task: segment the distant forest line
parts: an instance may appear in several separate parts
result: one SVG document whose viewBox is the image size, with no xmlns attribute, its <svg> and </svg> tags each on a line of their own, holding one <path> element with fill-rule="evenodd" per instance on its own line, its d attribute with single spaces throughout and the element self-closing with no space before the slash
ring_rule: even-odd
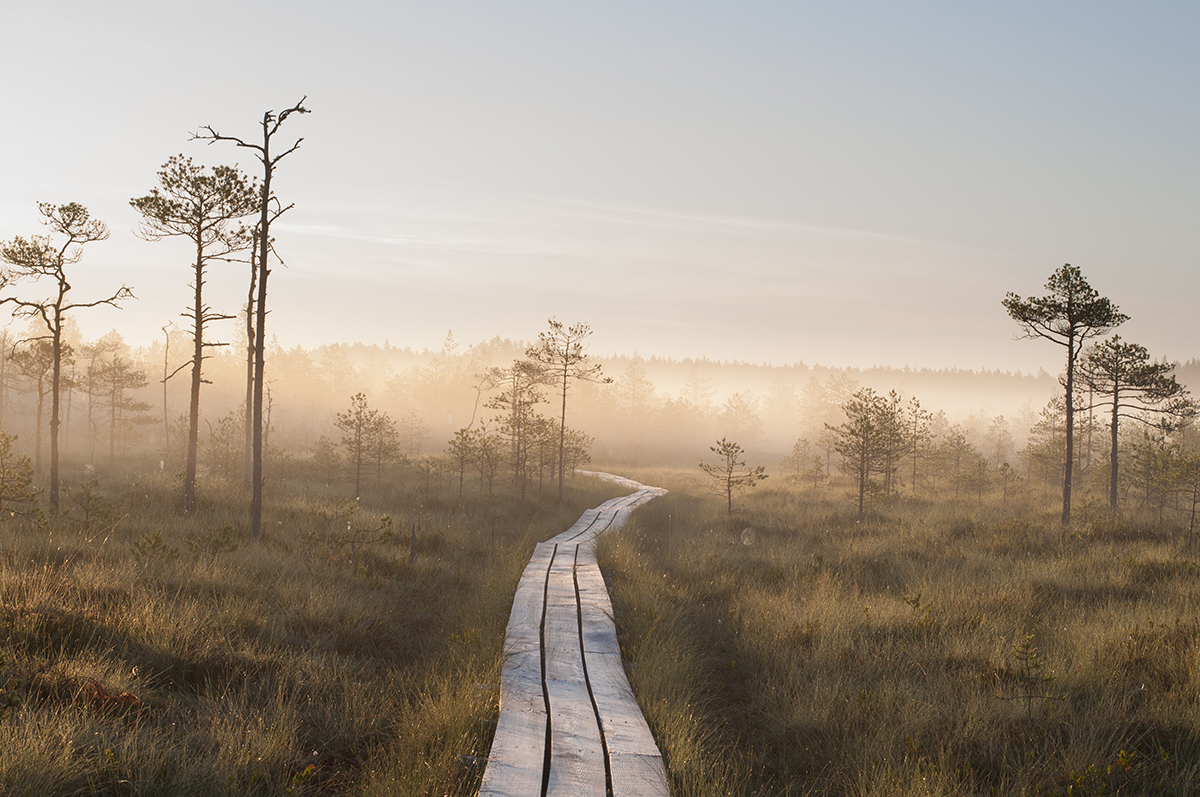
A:
<svg viewBox="0 0 1200 797">
<path fill-rule="evenodd" d="M 1057 375 L 981 369 L 841 368 L 798 361 L 788 365 L 653 356 L 592 354 L 612 383 L 573 386 L 567 426 L 593 437 L 592 456 L 600 461 L 639 464 L 690 464 L 719 436 L 738 440 L 752 456 L 777 462 L 801 436 L 815 439 L 826 423 L 840 423 L 840 406 L 858 386 L 917 398 L 931 412 L 941 411 L 980 443 L 995 416 L 1006 417 L 1018 448 L 1045 404 L 1059 392 Z M 271 444 L 296 458 L 307 458 L 322 436 L 337 440 L 336 417 L 358 392 L 397 422 L 401 453 L 409 457 L 443 454 L 456 429 L 495 423 L 477 379 L 489 367 L 507 367 L 524 356 L 529 343 L 500 337 L 464 347 L 449 333 L 441 350 L 364 343 L 330 344 L 308 350 L 269 341 L 267 356 Z M 189 361 L 190 330 L 174 329 L 148 346 L 129 347 L 116 330 L 89 342 L 72 325 L 67 343 L 72 347 L 63 410 L 63 454 L 74 460 L 98 465 L 113 457 L 143 457 L 175 465 L 189 393 L 185 372 L 168 378 L 165 399 L 170 428 L 165 427 L 163 377 Z M 214 348 L 206 361 L 201 430 L 202 462 L 219 455 L 220 438 L 242 428 L 246 377 L 245 336 L 234 335 L 231 345 Z M 38 374 L 17 367 L 13 359 L 34 333 L 10 327 L 2 333 L 5 355 L 0 373 L 0 427 L 20 437 L 17 449 L 34 455 L 37 435 Z M 110 386 L 97 393 L 93 372 L 116 361 L 136 375 L 114 400 Z M 1200 386 L 1200 359 L 1180 364 L 1174 372 L 1185 386 Z M 554 415 L 551 395 L 540 411 Z"/>
</svg>

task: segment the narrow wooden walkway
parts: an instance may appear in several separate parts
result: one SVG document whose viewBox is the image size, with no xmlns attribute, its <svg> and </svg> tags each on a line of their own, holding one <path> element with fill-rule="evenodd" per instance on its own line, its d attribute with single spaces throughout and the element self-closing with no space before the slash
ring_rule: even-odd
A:
<svg viewBox="0 0 1200 797">
<path fill-rule="evenodd" d="M 612 606 L 594 555 L 594 539 L 606 530 L 623 526 L 633 508 L 666 492 L 613 475 L 579 471 L 623 484 L 636 492 L 585 512 L 569 530 L 538 546 L 519 583 L 506 633 L 498 725 L 479 794 L 483 797 L 594 797 L 657 796 L 669 795 L 662 757 L 634 698 L 624 671 L 612 616 Z"/>
</svg>

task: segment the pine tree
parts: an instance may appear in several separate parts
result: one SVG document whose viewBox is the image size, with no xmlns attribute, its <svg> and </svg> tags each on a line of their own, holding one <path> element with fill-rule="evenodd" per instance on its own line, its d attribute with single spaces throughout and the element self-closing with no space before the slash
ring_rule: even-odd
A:
<svg viewBox="0 0 1200 797">
<path fill-rule="evenodd" d="M 1081 367 L 1082 380 L 1094 393 L 1108 397 L 1110 436 L 1109 501 L 1111 510 L 1116 512 L 1118 503 L 1119 439 L 1120 420 L 1124 418 L 1149 423 L 1152 419 L 1174 421 L 1190 417 L 1196 412 L 1187 390 L 1170 373 L 1176 366 L 1172 363 L 1151 361 L 1145 346 L 1121 341 L 1119 336 L 1115 335 L 1110 339 L 1097 344 L 1085 353 Z"/>
<path fill-rule="evenodd" d="M 732 500 L 734 495 L 744 489 L 752 487 L 768 477 L 764 466 L 750 467 L 743 458 L 744 451 L 738 443 L 721 438 L 710 450 L 718 456 L 718 462 L 711 465 L 701 461 L 699 468 L 713 480 L 713 491 L 726 499 L 728 515 L 732 518 Z"/>
<path fill-rule="evenodd" d="M 1011 291 L 1002 302 L 1009 315 L 1021 325 L 1025 338 L 1044 338 L 1064 347 L 1066 351 L 1066 365 L 1063 380 L 1065 409 L 1066 461 L 1063 472 L 1062 525 L 1070 523 L 1074 446 L 1075 379 L 1078 361 L 1083 345 L 1088 339 L 1101 336 L 1128 319 L 1109 299 L 1100 296 L 1088 283 L 1078 267 L 1066 264 L 1051 275 L 1046 284 L 1049 295 L 1022 299 Z"/>
<path fill-rule="evenodd" d="M 52 358 L 50 390 L 51 395 L 50 436 L 50 473 L 49 500 L 51 511 L 56 513 L 59 508 L 59 433 L 61 422 L 61 396 L 64 385 L 63 369 L 65 352 L 69 347 L 63 337 L 68 316 L 75 310 L 105 305 L 117 307 L 120 302 L 134 297 L 132 291 L 124 285 L 108 297 L 90 301 L 70 301 L 67 296 L 72 287 L 67 276 L 67 266 L 80 262 L 85 244 L 106 240 L 109 235 L 107 225 L 91 217 L 87 208 L 77 203 L 58 205 L 39 203 L 39 212 L 51 234 L 24 238 L 19 237 L 0 245 L 0 258 L 8 267 L 0 279 L 5 284 L 28 280 L 40 282 L 46 277 L 52 284 L 52 296 L 41 301 L 8 296 L 0 299 L 0 304 L 14 304 L 14 316 L 38 319 L 46 330 L 45 339 L 50 341 Z"/>
</svg>

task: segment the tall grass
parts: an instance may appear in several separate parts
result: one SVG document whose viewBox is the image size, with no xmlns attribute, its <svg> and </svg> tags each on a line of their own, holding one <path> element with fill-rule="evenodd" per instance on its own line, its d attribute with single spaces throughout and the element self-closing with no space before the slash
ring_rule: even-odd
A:
<svg viewBox="0 0 1200 797">
<path fill-rule="evenodd" d="M 0 702 L 16 702 L 0 718 L 0 795 L 93 795 L 473 794 L 496 716 L 501 645 L 512 592 L 535 543 L 567 529 L 582 511 L 622 491 L 598 480 L 575 479 L 565 502 L 473 499 L 458 503 L 456 487 L 446 485 L 418 496 L 392 489 L 354 504 L 336 500 L 324 487 L 277 486 L 269 497 L 261 542 L 248 541 L 242 526 L 248 500 L 239 487 L 215 481 L 202 485 L 199 508 L 191 518 L 177 514 L 177 481 L 158 473 L 140 475 L 115 471 L 87 487 L 78 473 L 69 512 L 44 531 L 10 522 L 0 525 Z M 391 515 L 393 534 L 382 534 L 384 514 Z"/>
<path fill-rule="evenodd" d="M 1134 519 L 1115 520 L 1098 514 L 1064 536 L 1050 507 L 898 502 L 859 522 L 849 504 L 785 490 L 760 490 L 744 496 L 733 520 L 691 472 L 630 474 L 673 492 L 639 510 L 630 526 L 600 542 L 600 561 L 610 572 L 616 616 L 635 692 L 664 752 L 674 795 L 1197 794 L 1200 773 L 1200 571 L 1169 531 Z"/>
</svg>

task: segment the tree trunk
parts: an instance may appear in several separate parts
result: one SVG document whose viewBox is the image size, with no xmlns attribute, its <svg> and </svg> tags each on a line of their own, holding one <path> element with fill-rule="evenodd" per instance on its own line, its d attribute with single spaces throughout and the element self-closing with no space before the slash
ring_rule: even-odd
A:
<svg viewBox="0 0 1200 797">
<path fill-rule="evenodd" d="M 364 454 L 363 449 L 362 431 L 356 431 L 355 446 L 355 494 L 356 500 L 361 494 L 361 477 L 363 458 Z"/>
<path fill-rule="evenodd" d="M 164 465 L 166 459 L 169 458 L 169 430 L 168 389 L 169 365 L 169 331 L 167 326 L 163 327 L 165 338 L 164 350 L 163 389 L 163 418 L 164 422 L 163 431 L 163 437 L 162 458 Z"/>
<path fill-rule="evenodd" d="M 264 165 L 264 176 L 260 225 L 257 304 L 255 308 L 255 323 L 252 425 L 252 490 L 250 528 L 251 538 L 257 540 L 261 535 L 263 494 L 263 430 L 262 423 L 265 364 L 265 331 L 269 244 L 269 199 L 271 195 L 272 167 L 269 150 L 269 137 L 264 135 L 263 159 Z"/>
<path fill-rule="evenodd" d="M 40 375 L 37 381 L 37 401 L 36 420 L 35 443 L 35 473 L 40 477 L 42 473 L 42 445 L 44 422 L 44 406 L 45 400 L 44 379 L 44 375 Z"/>
<path fill-rule="evenodd" d="M 1193 473 L 1193 489 L 1189 522 L 1187 548 L 1190 551 L 1192 547 L 1197 509 L 1198 504 L 1200 504 L 1200 477 Z"/>
<path fill-rule="evenodd" d="M 244 427 L 244 485 L 249 490 L 252 486 L 253 450 L 253 423 L 252 419 L 255 349 L 254 310 L 254 296 L 257 280 L 257 270 L 256 255 L 252 253 L 251 261 L 251 276 L 246 309 L 246 332 L 247 336 L 245 414 Z"/>
<path fill-rule="evenodd" d="M 120 398 L 121 390 L 117 381 L 120 378 L 116 369 L 114 359 L 114 383 L 110 397 L 110 440 L 109 463 L 115 462 L 115 448 L 118 410 Z"/>
<path fill-rule="evenodd" d="M 1067 345 L 1068 351 L 1065 394 L 1066 402 L 1065 410 L 1066 414 L 1066 444 L 1063 489 L 1063 502 L 1061 522 L 1064 527 L 1070 523 L 1072 480 L 1074 465 L 1074 366 L 1076 341 L 1073 334 Z"/>
<path fill-rule="evenodd" d="M 866 485 L 869 478 L 869 461 L 867 445 L 868 441 L 864 439 L 862 451 L 860 455 L 859 472 L 858 517 L 860 518 L 864 515 Z"/>
<path fill-rule="evenodd" d="M 74 382 L 75 368 L 72 364 L 72 372 L 66 393 L 64 418 L 62 432 L 61 448 L 64 452 L 69 449 L 72 408 L 72 397 L 73 391 L 71 386 Z"/>
<path fill-rule="evenodd" d="M 1118 441 L 1119 403 L 1119 388 L 1114 383 L 1111 425 L 1110 481 L 1109 488 L 1110 510 L 1115 513 L 1118 507 Z"/>
<path fill-rule="evenodd" d="M 560 424 L 560 434 L 558 458 L 558 502 L 561 503 L 563 499 L 563 472 L 565 441 L 565 419 L 569 372 L 569 363 L 565 361 L 564 366 L 562 393 L 562 402 Z M 567 356 L 563 360 L 570 360 Z"/>
<path fill-rule="evenodd" d="M 914 497 L 916 495 L 918 458 L 919 452 L 919 429 L 918 427 L 919 419 L 914 418 L 913 431 L 913 449 L 912 456 L 913 456 L 911 485 Z"/>
<path fill-rule="evenodd" d="M 0 335 L 0 428 L 3 428 L 4 412 L 6 397 L 6 371 L 8 359 L 8 334 L 6 329 Z"/>
<path fill-rule="evenodd" d="M 182 500 L 184 513 L 190 515 L 195 511 L 195 492 L 197 473 L 199 418 L 199 403 L 202 378 L 203 344 L 203 314 L 204 310 L 202 296 L 203 272 L 202 249 L 198 246 L 195 274 L 193 356 L 191 375 L 187 455 Z"/>
<path fill-rule="evenodd" d="M 53 366 L 51 390 L 52 396 L 50 427 L 50 477 L 49 498 L 51 513 L 57 514 L 59 507 L 59 493 L 60 483 L 58 437 L 60 421 L 60 387 L 61 369 L 62 323 L 61 313 L 56 306 L 54 314 L 53 345 Z M 62 291 L 60 287 L 60 305 L 62 300 Z"/>
</svg>

